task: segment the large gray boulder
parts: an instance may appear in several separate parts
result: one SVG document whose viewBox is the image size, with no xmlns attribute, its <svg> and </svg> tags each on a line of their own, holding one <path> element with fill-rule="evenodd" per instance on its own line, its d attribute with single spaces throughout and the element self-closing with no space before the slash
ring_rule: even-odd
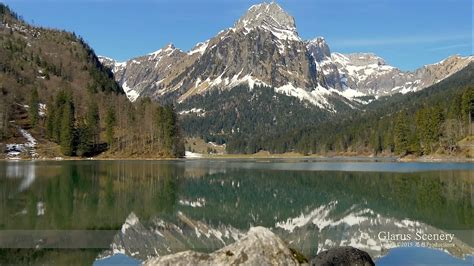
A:
<svg viewBox="0 0 474 266">
<path fill-rule="evenodd" d="M 375 265 L 368 253 L 364 251 L 351 247 L 337 247 L 324 251 L 320 252 L 316 257 L 311 260 L 311 265 L 324 266 L 371 266 Z"/>
<path fill-rule="evenodd" d="M 299 265 L 298 260 L 305 259 L 292 250 L 277 236 L 268 229 L 261 227 L 255 227 L 250 229 L 246 235 L 238 241 L 221 249 L 209 254 L 201 253 L 193 251 L 187 251 L 146 260 L 143 265 L 238 265 L 256 265 L 260 266 L 267 265 Z"/>
</svg>

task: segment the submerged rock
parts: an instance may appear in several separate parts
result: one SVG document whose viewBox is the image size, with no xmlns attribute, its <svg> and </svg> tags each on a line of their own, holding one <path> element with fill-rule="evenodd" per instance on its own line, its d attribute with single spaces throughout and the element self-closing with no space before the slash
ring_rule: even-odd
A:
<svg viewBox="0 0 474 266">
<path fill-rule="evenodd" d="M 375 265 L 368 253 L 364 251 L 351 247 L 338 247 L 327 250 L 320 252 L 316 257 L 311 260 L 311 265 L 324 266 L 330 266 L 334 265 L 341 266 L 351 265 L 364 266 L 371 266 Z"/>
<path fill-rule="evenodd" d="M 233 265 L 237 264 L 246 265 L 298 265 L 301 260 L 281 239 L 268 229 L 261 227 L 255 227 L 250 229 L 248 233 L 238 241 L 221 249 L 209 254 L 201 253 L 193 251 L 187 251 L 146 260 L 143 265 Z"/>
</svg>

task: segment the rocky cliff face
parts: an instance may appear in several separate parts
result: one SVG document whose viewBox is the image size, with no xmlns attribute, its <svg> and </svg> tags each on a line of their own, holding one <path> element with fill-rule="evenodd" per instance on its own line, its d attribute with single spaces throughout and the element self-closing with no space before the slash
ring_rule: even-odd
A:
<svg viewBox="0 0 474 266">
<path fill-rule="evenodd" d="M 182 103 L 194 95 L 203 93 L 213 89 L 231 89 L 241 84 L 246 84 L 253 88 L 255 84 L 274 87 L 276 92 L 295 97 L 327 111 L 335 111 L 327 103 L 328 98 L 344 97 L 343 104 L 350 105 L 359 96 L 383 96 L 420 90 L 433 84 L 458 71 L 473 61 L 473 57 L 453 56 L 437 64 L 425 66 L 413 72 L 405 72 L 386 63 L 382 58 L 370 53 L 343 54 L 331 52 L 329 46 L 322 37 L 306 42 L 299 37 L 294 18 L 275 3 L 262 3 L 251 7 L 236 23 L 233 27 L 220 32 L 213 38 L 197 45 L 190 51 L 186 53 L 170 45 L 151 54 L 120 63 L 107 58 L 101 58 L 102 62 L 112 68 L 117 80 L 121 83 L 130 100 L 135 101 L 139 96 L 147 96 L 157 100 L 169 100 Z"/>
<path fill-rule="evenodd" d="M 102 58 L 103 63 L 108 65 L 114 70 L 117 79 L 134 101 L 139 96 L 149 96 L 155 99 L 171 98 L 181 102 L 196 94 L 201 94 L 212 89 L 230 89 L 241 84 L 246 84 L 252 88 L 256 85 L 264 85 L 274 87 L 278 92 L 296 97 L 323 106 L 325 101 L 320 96 L 324 94 L 334 94 L 326 90 L 325 78 L 317 71 L 312 55 L 307 50 L 306 43 L 298 36 L 294 19 L 279 6 L 274 3 L 268 4 L 264 3 L 251 7 L 246 14 L 237 21 L 233 27 L 219 33 L 216 37 L 199 44 L 187 53 L 168 48 L 168 54 L 164 55 L 166 62 L 162 59 L 158 62 L 150 55 L 133 59 L 124 63 L 118 63 L 106 58 Z"/>
<path fill-rule="evenodd" d="M 175 65 L 186 56 L 186 53 L 176 48 L 171 44 L 170 44 L 150 54 L 130 60 L 130 61 L 120 63 L 116 62 L 112 59 L 104 57 L 99 57 L 103 64 L 111 68 L 114 73 L 116 79 L 122 86 L 127 95 L 131 101 L 135 101 L 139 95 L 146 95 L 148 91 L 152 90 L 158 95 L 163 92 L 164 88 L 161 84 L 164 79 L 173 73 Z"/>
<path fill-rule="evenodd" d="M 329 47 L 324 38 L 319 37 L 307 43 L 307 50 L 311 55 L 313 59 L 316 66 L 316 69 L 324 78 L 326 85 L 339 91 L 345 91 L 348 87 L 346 83 L 345 84 L 343 77 L 339 71 L 338 67 L 331 57 L 331 52 Z"/>
</svg>

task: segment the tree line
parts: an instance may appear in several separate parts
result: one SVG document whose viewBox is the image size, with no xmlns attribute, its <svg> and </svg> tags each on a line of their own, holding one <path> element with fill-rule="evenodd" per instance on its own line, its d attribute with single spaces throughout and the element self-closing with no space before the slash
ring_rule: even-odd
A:
<svg viewBox="0 0 474 266">
<path fill-rule="evenodd" d="M 184 147 L 179 128 L 176 114 L 172 105 L 163 107 L 147 99 L 143 100 L 136 104 L 129 103 L 127 99 L 108 93 L 101 94 L 90 92 L 87 98 L 84 112 L 79 112 L 76 107 L 76 101 L 71 90 L 65 89 L 59 91 L 48 103 L 46 117 L 44 121 L 45 135 L 49 140 L 59 144 L 62 153 L 67 156 L 93 156 L 108 150 L 110 156 L 135 156 L 180 157 L 184 155 Z M 38 118 L 35 114 L 39 111 L 37 101 L 37 92 L 33 90 L 30 97 L 29 116 L 31 125 L 38 125 Z M 107 101 L 107 98 L 116 101 Z"/>
<path fill-rule="evenodd" d="M 404 155 L 408 154 L 423 155 L 435 153 L 438 149 L 452 153 L 457 150 L 457 142 L 469 134 L 468 130 L 470 122 L 469 117 L 474 105 L 474 88 L 469 88 L 460 93 L 455 95 L 448 105 L 443 106 L 439 104 L 432 106 L 424 106 L 419 109 L 412 115 L 405 111 L 398 113 L 395 119 L 393 128 L 394 136 L 394 150 L 396 154 Z"/>
<path fill-rule="evenodd" d="M 327 122 L 314 126 L 301 129 L 291 130 L 284 136 L 267 136 L 263 142 L 257 142 L 253 139 L 231 139 L 227 144 L 228 151 L 236 153 L 248 151 L 247 145 L 257 145 L 263 149 L 274 153 L 295 151 L 305 154 L 347 153 L 368 154 L 394 154 L 402 156 L 412 154 L 417 156 L 433 154 L 437 152 L 453 154 L 459 151 L 458 142 L 469 135 L 470 122 L 469 117 L 473 111 L 474 101 L 474 88 L 470 87 L 452 95 L 452 101 L 438 102 L 427 101 L 416 108 L 408 108 L 392 113 L 382 113 L 376 112 L 369 114 L 364 114 L 345 121 Z"/>
</svg>

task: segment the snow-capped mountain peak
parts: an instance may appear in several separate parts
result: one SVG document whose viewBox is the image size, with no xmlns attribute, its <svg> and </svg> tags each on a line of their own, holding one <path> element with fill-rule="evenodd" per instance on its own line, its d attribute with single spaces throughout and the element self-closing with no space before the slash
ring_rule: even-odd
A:
<svg viewBox="0 0 474 266">
<path fill-rule="evenodd" d="M 256 28 L 261 28 L 272 32 L 276 38 L 287 40 L 301 40 L 296 30 L 296 26 L 294 18 L 282 9 L 279 5 L 274 2 L 269 3 L 264 3 L 255 5 L 249 8 L 246 14 L 237 21 L 235 25 L 235 29 L 243 29 L 248 32 Z"/>
<path fill-rule="evenodd" d="M 415 71 L 403 71 L 387 64 L 383 58 L 371 53 L 361 53 L 347 54 L 333 53 L 325 39 L 321 36 L 309 41 L 300 40 L 296 28 L 295 19 L 277 4 L 273 2 L 254 5 L 235 23 L 234 27 L 220 32 L 214 37 L 197 45 L 188 52 L 184 52 L 170 44 L 150 54 L 132 59 L 123 63 L 119 63 L 109 58 L 101 57 L 100 61 L 112 69 L 118 82 L 123 86 L 127 94 L 132 101 L 140 97 L 150 97 L 157 100 L 165 99 L 182 103 L 196 95 L 203 95 L 212 89 L 225 90 L 232 89 L 238 85 L 247 84 L 251 89 L 256 85 L 273 87 L 275 92 L 298 98 L 312 106 L 331 112 L 337 112 L 330 102 L 340 100 L 351 108 L 365 102 L 356 98 L 363 96 L 383 96 L 420 90 L 437 82 L 458 71 L 474 60 L 472 57 L 451 57 L 437 64 L 425 66 Z"/>
<path fill-rule="evenodd" d="M 164 55 L 164 54 L 169 55 L 177 50 L 180 50 L 173 46 L 175 45 L 171 43 L 169 44 L 168 44 L 164 47 L 156 51 L 149 54 L 147 55 L 152 56 L 155 58 L 159 56 Z"/>
</svg>

